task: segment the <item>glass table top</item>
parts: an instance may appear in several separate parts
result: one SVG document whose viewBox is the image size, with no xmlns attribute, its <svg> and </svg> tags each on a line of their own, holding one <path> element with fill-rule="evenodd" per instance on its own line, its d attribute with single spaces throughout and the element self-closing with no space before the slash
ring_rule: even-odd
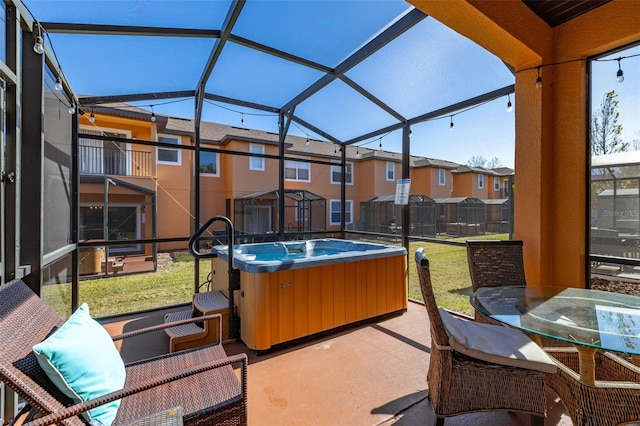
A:
<svg viewBox="0 0 640 426">
<path fill-rule="evenodd" d="M 503 323 L 522 330 L 576 344 L 631 354 L 640 354 L 640 297 L 616 293 L 585 289 L 535 286 L 521 287 L 481 287 L 470 298 L 471 303 L 478 311 Z"/>
</svg>

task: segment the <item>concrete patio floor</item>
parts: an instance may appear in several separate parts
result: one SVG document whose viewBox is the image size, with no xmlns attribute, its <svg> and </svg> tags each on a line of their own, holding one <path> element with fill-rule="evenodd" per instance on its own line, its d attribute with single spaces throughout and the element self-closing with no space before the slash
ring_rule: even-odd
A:
<svg viewBox="0 0 640 426">
<path fill-rule="evenodd" d="M 410 302 L 407 313 L 307 342 L 303 344 L 263 354 L 256 354 L 239 341 L 223 345 L 228 355 L 243 352 L 249 356 L 248 379 L 248 416 L 250 425 L 385 425 L 434 425 L 435 419 L 427 395 L 426 373 L 428 368 L 430 339 L 427 313 L 423 305 Z M 530 417 L 511 413 L 476 413 L 448 418 L 444 424 L 450 426 L 462 425 L 497 426 L 530 424 Z M 132 342 L 121 349 L 122 356 L 127 361 L 164 352 L 168 347 L 168 341 L 163 331 L 152 336 L 153 342 Z M 161 322 L 163 311 L 124 321 L 112 321 L 104 324 L 111 334 Z M 572 425 L 563 406 L 552 391 L 547 391 L 548 407 L 545 425 Z"/>
</svg>

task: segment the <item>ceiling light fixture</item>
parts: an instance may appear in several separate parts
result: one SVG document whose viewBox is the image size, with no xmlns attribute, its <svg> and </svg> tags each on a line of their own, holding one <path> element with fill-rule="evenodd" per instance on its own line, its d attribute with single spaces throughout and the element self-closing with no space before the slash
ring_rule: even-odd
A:
<svg viewBox="0 0 640 426">
<path fill-rule="evenodd" d="M 310 140 L 308 134 L 306 137 L 306 146 L 309 146 L 310 144 Z"/>
<path fill-rule="evenodd" d="M 151 122 L 156 122 L 157 118 L 156 117 L 153 109 L 153 105 L 149 106 L 151 107 L 151 119 L 150 117 Z"/>
<path fill-rule="evenodd" d="M 356 158 L 358 158 L 358 160 L 361 156 L 359 152 L 359 148 L 360 147 L 356 146 Z"/>
<path fill-rule="evenodd" d="M 245 114 L 241 113 L 241 125 L 244 127 L 245 126 L 244 115 Z"/>
<path fill-rule="evenodd" d="M 91 113 L 89 119 L 90 122 L 93 123 L 95 122 L 95 118 L 93 110 L 93 108 L 92 106 Z"/>
<path fill-rule="evenodd" d="M 75 106 L 73 103 L 69 106 L 68 110 L 69 114 L 74 114 L 76 111 Z"/>
<path fill-rule="evenodd" d="M 453 131 L 455 126 L 453 120 L 453 115 L 451 115 L 450 118 L 450 131 Z"/>
<path fill-rule="evenodd" d="M 512 112 L 513 107 L 512 103 L 510 99 L 510 95 L 508 93 L 507 113 L 508 112 Z"/>
<path fill-rule="evenodd" d="M 54 86 L 56 91 L 60 91 L 59 92 L 63 90 L 63 86 L 59 77 L 58 77 L 56 81 L 55 86 Z"/>
</svg>

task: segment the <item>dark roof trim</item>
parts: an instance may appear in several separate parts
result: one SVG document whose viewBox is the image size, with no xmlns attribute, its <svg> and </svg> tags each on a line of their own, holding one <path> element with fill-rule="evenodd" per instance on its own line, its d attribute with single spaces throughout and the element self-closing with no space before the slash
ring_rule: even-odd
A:
<svg viewBox="0 0 640 426">
<path fill-rule="evenodd" d="M 117 186 L 121 186 L 125 188 L 130 189 L 143 194 L 148 195 L 155 195 L 156 191 L 140 186 L 131 183 L 111 176 L 99 175 L 94 175 L 80 174 L 80 183 L 97 184 L 104 184 L 108 179 L 116 183 Z"/>
<path fill-rule="evenodd" d="M 208 100 L 230 104 L 263 111 L 270 112 L 276 114 L 280 113 L 280 109 L 275 107 L 240 100 L 233 98 L 207 93 L 203 96 Z"/>
<path fill-rule="evenodd" d="M 305 66 L 326 73 L 334 73 L 333 69 L 329 67 L 306 59 L 256 42 L 236 35 L 231 34 L 229 37 L 229 41 L 261 52 Z"/>
<path fill-rule="evenodd" d="M 550 26 L 555 27 L 571 20 L 579 16 L 603 5 L 611 0 L 523 0 L 523 3 Z"/>
<path fill-rule="evenodd" d="M 214 38 L 220 38 L 220 30 L 202 29 L 172 28 L 166 27 L 140 26 L 109 25 L 99 24 L 60 23 L 58 22 L 40 22 L 41 26 L 49 33 L 70 34 L 112 35 L 131 36 L 152 36 L 175 37 Z"/>
<path fill-rule="evenodd" d="M 125 103 L 139 101 L 155 100 L 170 99 L 191 97 L 195 97 L 195 91 L 191 90 L 185 91 L 158 92 L 124 95 L 103 96 L 83 97 L 79 98 L 80 105 L 85 106 L 89 106 L 107 103 Z"/>
</svg>

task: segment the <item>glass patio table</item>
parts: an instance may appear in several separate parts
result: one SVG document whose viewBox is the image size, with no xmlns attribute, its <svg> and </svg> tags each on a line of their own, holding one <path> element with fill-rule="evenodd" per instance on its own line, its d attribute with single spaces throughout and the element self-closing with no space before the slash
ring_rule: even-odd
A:
<svg viewBox="0 0 640 426">
<path fill-rule="evenodd" d="M 585 289 L 572 288 L 529 286 L 525 287 L 505 286 L 480 288 L 470 296 L 470 303 L 480 312 L 500 322 L 534 335 L 547 337 L 575 345 L 579 354 L 579 372 L 580 381 L 588 385 L 595 385 L 595 354 L 598 349 L 640 356 L 640 297 L 616 293 Z"/>
</svg>

